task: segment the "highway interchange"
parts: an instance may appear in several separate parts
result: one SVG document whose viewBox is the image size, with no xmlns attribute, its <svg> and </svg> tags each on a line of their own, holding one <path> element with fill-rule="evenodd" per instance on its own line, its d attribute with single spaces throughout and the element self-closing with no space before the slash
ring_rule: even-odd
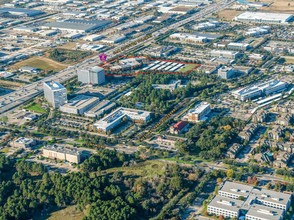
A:
<svg viewBox="0 0 294 220">
<path fill-rule="evenodd" d="M 21 105 L 39 95 L 43 92 L 43 83 L 46 81 L 57 81 L 62 83 L 71 79 L 76 76 L 76 68 L 82 68 L 89 67 L 97 65 L 101 65 L 101 63 L 97 56 L 83 61 L 83 62 L 77 64 L 69 67 L 59 72 L 54 75 L 44 78 L 41 80 L 22 87 L 21 88 L 1 97 L 0 98 L 0 114 L 1 114 L 18 106 Z M 106 52 L 109 59 L 125 54 L 131 50 L 138 47 L 143 45 L 146 46 L 152 43 L 159 35 L 164 34 L 173 29 L 175 29 L 192 21 L 201 18 L 205 17 L 226 8 L 232 4 L 236 0 L 225 0 L 209 5 L 187 18 L 170 25 L 152 33 L 152 36 L 144 40 L 140 41 L 136 44 L 126 48 L 125 47 L 133 42 L 138 42 L 138 40 L 143 39 L 146 35 L 138 39 L 134 39 L 115 48 L 111 49 Z M 121 49 L 119 48 L 124 48 L 118 53 L 114 52 Z"/>
</svg>

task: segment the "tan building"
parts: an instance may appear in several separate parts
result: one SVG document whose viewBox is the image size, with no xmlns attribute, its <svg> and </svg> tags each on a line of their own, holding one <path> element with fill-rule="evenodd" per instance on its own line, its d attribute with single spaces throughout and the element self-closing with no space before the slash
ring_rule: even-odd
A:
<svg viewBox="0 0 294 220">
<path fill-rule="evenodd" d="M 61 147 L 56 145 L 51 145 L 53 146 L 45 146 L 43 149 L 43 156 L 51 159 L 55 159 L 60 160 L 67 161 L 71 163 L 80 163 L 80 153 L 77 149 Z"/>
<path fill-rule="evenodd" d="M 209 114 L 211 110 L 210 106 L 211 105 L 205 102 L 203 102 L 197 105 L 192 109 L 188 111 L 187 115 L 184 117 L 190 122 L 197 122 L 204 118 L 205 116 Z"/>
<path fill-rule="evenodd" d="M 25 148 L 34 147 L 32 146 L 36 145 L 36 141 L 34 139 L 30 138 L 21 137 L 11 142 L 10 145 L 13 147 L 21 148 Z"/>
</svg>

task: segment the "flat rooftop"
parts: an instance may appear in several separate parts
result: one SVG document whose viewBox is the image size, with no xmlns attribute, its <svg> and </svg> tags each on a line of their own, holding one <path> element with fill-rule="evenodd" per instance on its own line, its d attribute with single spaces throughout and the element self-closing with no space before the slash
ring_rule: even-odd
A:
<svg viewBox="0 0 294 220">
<path fill-rule="evenodd" d="M 236 17 L 235 19 L 238 20 L 254 20 L 259 22 L 262 21 L 274 21 L 282 23 L 285 23 L 290 20 L 293 16 L 292 14 L 275 13 L 259 12 L 244 12 Z"/>
<path fill-rule="evenodd" d="M 210 106 L 210 104 L 205 102 L 203 102 L 199 104 L 194 107 L 193 109 L 189 110 L 189 113 L 199 114 L 200 113 Z"/>
<path fill-rule="evenodd" d="M 34 10 L 22 8 L 0 8 L 0 17 L 3 14 L 9 14 L 18 16 L 21 15 L 25 15 L 30 17 L 37 16 L 37 15 L 44 14 L 44 12 L 39 10 Z"/>
<path fill-rule="evenodd" d="M 47 81 L 48 82 L 44 82 L 44 85 L 48 86 L 48 88 L 49 86 L 51 90 L 56 90 L 65 89 L 65 87 L 61 84 L 59 82 Z"/>
<path fill-rule="evenodd" d="M 97 102 L 99 99 L 99 98 L 91 96 L 81 95 L 79 95 L 74 98 L 68 101 L 63 107 L 75 109 L 81 109 L 93 103 L 93 102 Z"/>
<path fill-rule="evenodd" d="M 78 156 L 81 154 L 80 151 L 76 150 L 78 149 L 72 148 L 66 148 L 61 146 L 53 145 L 46 145 L 48 146 L 44 146 L 43 149 L 57 152 L 62 153 Z"/>
<path fill-rule="evenodd" d="M 84 20 L 72 19 L 68 19 L 70 20 L 61 21 L 57 21 L 44 24 L 43 26 L 51 28 L 64 29 L 78 30 L 87 32 L 88 31 L 94 30 L 105 27 L 107 25 L 111 23 L 111 21 L 107 20 Z"/>
<path fill-rule="evenodd" d="M 258 217 L 258 219 L 276 220 L 280 220 L 282 216 L 283 212 L 283 210 L 275 209 L 277 208 L 268 207 L 256 204 L 253 204 L 249 209 L 246 215 L 251 216 Z"/>
<path fill-rule="evenodd" d="M 217 195 L 213 198 L 213 199 L 209 204 L 209 206 L 215 207 L 232 211 L 236 212 L 240 211 L 239 210 L 242 206 L 244 202 L 244 201 L 239 200 L 225 197 Z"/>
</svg>

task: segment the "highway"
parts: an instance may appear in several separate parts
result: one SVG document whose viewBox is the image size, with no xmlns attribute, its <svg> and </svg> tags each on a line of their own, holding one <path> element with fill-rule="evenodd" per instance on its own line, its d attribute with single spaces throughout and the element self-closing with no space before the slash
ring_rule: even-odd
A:
<svg viewBox="0 0 294 220">
<path fill-rule="evenodd" d="M 71 66 L 59 72 L 54 75 L 44 78 L 41 80 L 22 87 L 19 89 L 6 95 L 0 97 L 0 114 L 12 109 L 30 100 L 39 95 L 43 92 L 43 83 L 46 81 L 57 81 L 61 83 L 66 81 L 76 76 L 76 68 L 84 68 L 103 64 L 98 60 L 98 56 L 94 58 L 90 58 L 84 61 L 73 66 Z M 221 10 L 227 7 L 232 4 L 236 0 L 226 0 L 220 2 L 209 5 L 207 7 L 185 19 L 163 28 L 159 31 L 153 32 L 151 37 L 144 39 L 145 36 L 135 39 L 129 41 L 113 49 L 111 49 L 106 52 L 108 59 L 112 59 L 117 56 L 124 55 L 131 50 L 139 46 L 145 45 L 146 46 L 151 44 L 159 35 L 164 34 L 173 29 L 177 28 L 190 22 L 204 17 Z M 131 44 L 133 42 L 139 42 L 132 46 L 125 48 L 126 46 Z M 118 54 L 114 51 L 118 51 L 121 50 Z"/>
</svg>

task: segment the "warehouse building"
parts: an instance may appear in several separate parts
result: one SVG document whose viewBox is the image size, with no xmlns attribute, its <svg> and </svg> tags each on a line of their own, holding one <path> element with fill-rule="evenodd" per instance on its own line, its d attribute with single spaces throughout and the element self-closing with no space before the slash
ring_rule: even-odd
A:
<svg viewBox="0 0 294 220">
<path fill-rule="evenodd" d="M 43 14 L 45 13 L 39 10 L 33 10 L 21 8 L 0 8 L 0 17 L 20 18 L 23 17 L 33 17 L 38 16 Z"/>
<path fill-rule="evenodd" d="M 99 98 L 90 96 L 83 95 L 79 95 L 74 98 L 70 100 L 64 105 L 60 107 L 60 111 L 71 114 L 83 115 L 84 113 L 92 108 L 99 103 Z"/>
<path fill-rule="evenodd" d="M 67 148 L 55 145 L 49 146 L 50 145 L 43 147 L 43 157 L 65 161 L 72 163 L 76 163 L 76 164 L 80 163 L 81 157 L 81 152 L 74 148 Z"/>
<path fill-rule="evenodd" d="M 78 72 L 78 81 L 79 81 L 85 84 L 90 84 L 94 85 L 97 84 L 99 85 L 104 83 L 105 82 L 105 78 L 104 69 L 101 67 L 97 66 L 86 69 L 78 69 L 77 74 Z"/>
<path fill-rule="evenodd" d="M 212 199 L 208 206 L 208 213 L 211 215 L 222 216 L 226 218 L 232 218 L 234 217 L 238 219 L 242 216 L 247 220 L 282 220 L 291 203 L 291 194 L 288 194 L 251 186 L 230 181 L 226 181 L 220 188 L 217 195 Z"/>
<path fill-rule="evenodd" d="M 151 117 L 151 113 L 147 111 L 125 108 L 120 107 L 111 113 L 95 123 L 94 125 L 97 129 L 99 133 L 100 132 L 106 133 L 116 127 L 120 124 L 121 124 L 123 118 L 127 118 L 135 122 L 140 122 L 140 123 L 149 121 Z"/>
<path fill-rule="evenodd" d="M 105 27 L 111 23 L 111 21 L 107 20 L 84 20 L 72 19 L 68 19 L 68 20 L 52 22 L 44 24 L 43 27 L 44 28 L 58 29 L 58 30 L 70 32 L 83 33 L 94 32 L 99 30 Z"/>
<path fill-rule="evenodd" d="M 274 13 L 260 12 L 245 12 L 235 17 L 236 22 L 237 21 L 246 22 L 263 23 L 276 24 L 288 24 L 288 23 L 293 17 L 293 15 L 291 14 Z"/>
</svg>

